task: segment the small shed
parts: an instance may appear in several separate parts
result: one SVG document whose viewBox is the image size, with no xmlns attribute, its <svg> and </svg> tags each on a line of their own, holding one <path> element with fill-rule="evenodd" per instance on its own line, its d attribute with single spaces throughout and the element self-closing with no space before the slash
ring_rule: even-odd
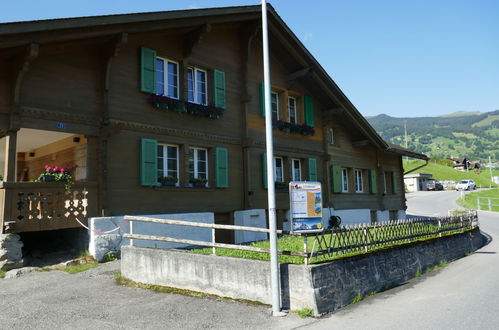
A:
<svg viewBox="0 0 499 330">
<path fill-rule="evenodd" d="M 426 185 L 427 181 L 431 179 L 432 175 L 430 174 L 416 173 L 414 174 L 410 174 L 404 175 L 404 183 L 406 188 L 408 192 L 422 191 L 426 190 Z"/>
</svg>

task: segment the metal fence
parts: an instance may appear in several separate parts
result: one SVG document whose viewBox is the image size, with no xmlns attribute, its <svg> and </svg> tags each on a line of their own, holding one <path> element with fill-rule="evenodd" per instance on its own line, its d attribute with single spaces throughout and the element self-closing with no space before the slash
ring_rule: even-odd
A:
<svg viewBox="0 0 499 330">
<path fill-rule="evenodd" d="M 478 197 L 477 195 L 477 208 L 478 210 L 499 211 L 499 198 L 485 197 Z"/>
<path fill-rule="evenodd" d="M 298 257 L 302 263 L 319 262 L 351 255 L 359 254 L 409 243 L 417 241 L 461 233 L 474 228 L 478 226 L 478 217 L 476 212 L 472 211 L 461 215 L 433 218 L 418 218 L 385 222 L 381 222 L 374 224 L 361 224 L 334 228 L 330 227 L 322 232 L 306 235 L 295 235 L 289 232 L 278 230 L 279 235 L 303 236 L 303 251 L 278 250 L 278 255 Z M 215 229 L 248 231 L 269 233 L 270 229 L 230 225 L 211 224 L 133 216 L 124 216 L 130 223 L 130 234 L 125 234 L 124 238 L 130 239 L 130 245 L 134 244 L 134 239 L 181 243 L 196 246 L 212 247 L 212 254 L 217 254 L 216 248 L 241 250 L 269 254 L 270 250 L 268 248 L 246 245 L 219 243 L 215 241 Z M 212 242 L 137 234 L 133 232 L 133 224 L 136 221 L 174 225 L 208 228 L 212 230 Z"/>
</svg>

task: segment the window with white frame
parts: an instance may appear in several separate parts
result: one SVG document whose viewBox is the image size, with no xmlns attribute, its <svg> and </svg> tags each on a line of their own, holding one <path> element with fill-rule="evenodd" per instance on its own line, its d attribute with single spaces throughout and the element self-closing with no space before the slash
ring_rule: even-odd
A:
<svg viewBox="0 0 499 330">
<path fill-rule="evenodd" d="M 272 117 L 272 121 L 276 121 L 279 120 L 279 104 L 278 95 L 276 92 L 272 92 L 271 95 L 271 103 Z"/>
<path fill-rule="evenodd" d="M 296 124 L 297 123 L 296 98 L 292 97 L 288 97 L 288 105 L 289 119 L 290 123 Z"/>
<path fill-rule="evenodd" d="M 172 98 L 179 99 L 179 82 L 178 67 L 178 63 L 165 59 L 157 57 L 156 60 L 156 94 L 160 95 L 164 95 Z"/>
<path fill-rule="evenodd" d="M 275 182 L 284 182 L 284 178 L 283 163 L 283 158 L 279 157 L 274 157 L 274 178 Z"/>
<path fill-rule="evenodd" d="M 207 149 L 191 147 L 189 150 L 188 164 L 189 172 L 189 180 L 206 180 L 205 183 L 208 179 L 208 153 Z"/>
<path fill-rule="evenodd" d="M 355 174 L 355 191 L 358 192 L 363 192 L 363 175 L 362 170 L 358 169 L 355 169 L 354 176 Z"/>
<path fill-rule="evenodd" d="M 291 160 L 292 170 L 292 181 L 301 181 L 301 160 L 299 159 L 293 159 Z"/>
<path fill-rule="evenodd" d="M 187 78 L 188 102 L 195 103 L 204 105 L 208 105 L 207 82 L 207 71 L 192 67 L 188 67 Z"/>
<path fill-rule="evenodd" d="M 177 178 L 177 183 L 178 185 L 179 154 L 179 150 L 178 146 L 174 145 L 157 145 L 157 156 L 158 174 L 158 178 L 165 177 L 172 177 Z"/>
<path fill-rule="evenodd" d="M 342 192 L 347 192 L 349 191 L 348 186 L 348 169 L 346 168 L 342 168 Z"/>
</svg>

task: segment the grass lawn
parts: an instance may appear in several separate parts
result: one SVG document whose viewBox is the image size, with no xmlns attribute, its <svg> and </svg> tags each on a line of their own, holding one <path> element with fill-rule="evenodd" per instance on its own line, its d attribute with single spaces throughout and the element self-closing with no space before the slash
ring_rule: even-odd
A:
<svg viewBox="0 0 499 330">
<path fill-rule="evenodd" d="M 496 206 L 492 206 L 492 211 L 499 212 L 499 189 L 492 189 L 490 190 L 486 190 L 478 192 L 474 192 L 466 194 L 463 198 L 458 200 L 458 204 L 469 209 L 477 209 L 477 197 L 487 197 L 498 198 L 490 201 L 492 204 L 496 204 Z M 489 210 L 488 208 L 487 201 L 483 199 L 480 200 L 481 206 L 481 210 Z"/>
<path fill-rule="evenodd" d="M 430 163 L 426 166 L 412 173 L 425 173 L 432 174 L 433 178 L 440 181 L 447 180 L 452 180 L 457 183 L 461 180 L 469 179 L 473 179 L 476 183 L 478 187 L 489 187 L 490 184 L 493 187 L 497 187 L 497 184 L 491 182 L 490 177 L 490 173 L 488 169 L 483 170 L 481 173 L 476 173 L 472 171 L 468 172 L 459 171 L 447 166 L 434 163 Z M 404 161 L 404 171 L 407 171 L 423 164 L 423 161 Z"/>
<path fill-rule="evenodd" d="M 369 227 L 364 228 L 356 227 L 352 227 L 349 229 L 344 229 L 334 234 L 327 234 L 323 236 L 327 244 L 322 245 L 323 249 L 329 247 L 338 250 L 333 252 L 309 259 L 309 263 L 318 263 L 341 258 L 368 253 L 377 250 L 385 249 L 418 241 L 432 239 L 438 237 L 436 233 L 439 229 L 438 224 L 427 221 L 406 223 L 375 228 Z M 216 248 L 216 255 L 262 260 L 270 260 L 269 253 L 222 248 Z M 278 251 L 300 252 L 304 252 L 304 236 L 286 236 L 278 239 Z M 278 257 L 280 263 L 300 264 L 304 264 L 304 257 L 295 255 L 280 255 Z M 442 235 L 448 235 L 462 232 L 461 223 L 457 223 L 442 224 L 442 229 L 448 230 Z M 248 245 L 253 247 L 269 249 L 270 245 L 269 241 L 258 241 Z M 204 248 L 200 249 L 194 249 L 190 252 L 205 254 L 212 254 L 212 248 Z M 315 236 L 308 236 L 307 241 L 308 248 L 307 252 L 312 252 L 312 248 L 315 240 Z M 421 235 L 414 238 L 413 235 Z M 318 247 L 314 249 L 317 251 Z"/>
</svg>

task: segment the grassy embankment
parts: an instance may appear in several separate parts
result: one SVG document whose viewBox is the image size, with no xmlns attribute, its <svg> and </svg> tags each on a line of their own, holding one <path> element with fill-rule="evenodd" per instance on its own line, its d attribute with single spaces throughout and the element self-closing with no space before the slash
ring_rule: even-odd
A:
<svg viewBox="0 0 499 330">
<path fill-rule="evenodd" d="M 462 206 L 469 209 L 477 209 L 478 205 L 477 203 L 478 197 L 486 197 L 497 198 L 492 200 L 491 199 L 491 204 L 496 204 L 497 206 L 491 205 L 491 211 L 499 212 L 499 189 L 490 189 L 492 190 L 487 190 L 476 192 L 468 193 L 462 198 L 458 199 L 457 203 Z M 480 205 L 481 210 L 489 210 L 488 205 L 486 200 L 482 199 L 480 201 L 481 207 Z"/>
<path fill-rule="evenodd" d="M 455 181 L 456 183 L 462 180 L 469 179 L 473 179 L 476 183 L 478 187 L 497 187 L 498 185 L 490 181 L 490 173 L 487 169 L 482 171 L 481 173 L 476 173 L 472 171 L 466 172 L 460 171 L 444 165 L 430 162 L 428 165 L 412 173 L 421 173 L 432 174 L 433 178 L 440 181 L 449 180 Z M 412 169 L 423 164 L 423 161 L 404 161 L 404 172 Z M 494 171 L 493 173 L 493 174 L 498 171 Z"/>
</svg>

